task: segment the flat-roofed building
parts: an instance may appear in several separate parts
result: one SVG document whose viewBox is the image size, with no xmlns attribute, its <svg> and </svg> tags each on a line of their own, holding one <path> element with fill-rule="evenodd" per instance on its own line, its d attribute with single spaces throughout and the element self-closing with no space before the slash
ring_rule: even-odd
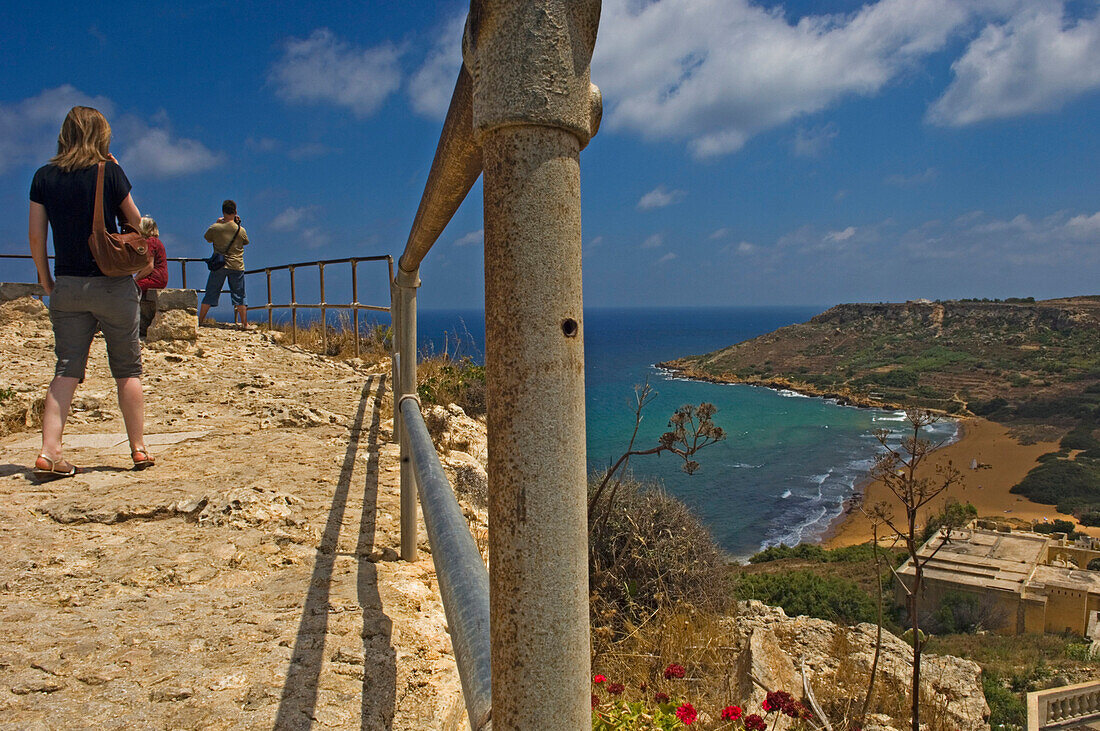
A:
<svg viewBox="0 0 1100 731">
<path fill-rule="evenodd" d="M 948 595 L 972 597 L 977 601 L 992 630 L 1008 634 L 1070 631 L 1084 636 L 1088 632 L 1090 614 L 1100 611 L 1100 572 L 1086 569 L 1090 562 L 1100 558 L 1100 547 L 1089 541 L 1073 542 L 1058 534 L 1049 535 L 979 527 L 975 524 L 965 529 L 953 531 L 945 543 L 941 534 L 932 537 L 919 551 L 920 560 L 934 553 L 923 569 L 921 606 L 930 611 L 939 606 Z M 911 559 L 897 572 L 906 586 L 912 587 L 914 568 Z M 904 604 L 906 593 L 904 586 L 897 586 L 897 600 Z"/>
</svg>

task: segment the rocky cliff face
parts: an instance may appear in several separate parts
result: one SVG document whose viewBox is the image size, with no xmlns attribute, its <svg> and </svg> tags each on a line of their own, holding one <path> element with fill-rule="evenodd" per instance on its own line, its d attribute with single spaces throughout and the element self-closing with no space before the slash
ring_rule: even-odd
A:
<svg viewBox="0 0 1100 731">
<path fill-rule="evenodd" d="M 765 692 L 752 681 L 753 677 L 771 689 L 789 689 L 796 696 L 801 694 L 803 665 L 815 696 L 828 714 L 830 708 L 838 708 L 848 699 L 861 699 L 865 693 L 876 641 L 876 626 L 867 623 L 845 628 L 824 620 L 805 617 L 788 617 L 782 609 L 751 601 L 740 605 L 740 613 L 730 621 L 741 640 L 737 677 L 739 697 L 750 699 L 752 708 L 759 708 Z M 954 657 L 925 654 L 922 658 L 922 695 L 928 699 L 928 717 L 937 716 L 937 726 L 965 731 L 987 729 L 989 712 L 982 688 L 980 667 L 974 662 Z M 891 713 L 875 714 L 865 729 L 903 729 L 909 726 L 907 691 L 910 685 L 912 648 L 894 635 L 884 631 L 882 652 L 879 663 L 876 696 Z"/>
</svg>

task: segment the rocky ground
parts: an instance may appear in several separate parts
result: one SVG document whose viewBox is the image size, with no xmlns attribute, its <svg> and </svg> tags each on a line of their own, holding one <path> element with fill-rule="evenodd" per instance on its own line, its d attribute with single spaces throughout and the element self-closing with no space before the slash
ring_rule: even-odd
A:
<svg viewBox="0 0 1100 731">
<path fill-rule="evenodd" d="M 264 333 L 204 327 L 193 342 L 150 343 L 144 354 L 148 443 L 158 462 L 151 470 L 133 472 L 101 338 L 93 344 L 87 379 L 80 389 L 66 434 L 66 456 L 84 469 L 77 477 L 38 484 L 29 471 L 39 446 L 35 409 L 53 372 L 52 334 L 41 304 L 25 299 L 0 305 L 0 408 L 4 409 L 0 445 L 0 628 L 0 728 L 42 729 L 65 728 L 286 728 L 434 729 L 455 727 L 462 718 L 460 689 L 430 555 L 421 530 L 419 562 L 398 561 L 398 457 L 391 436 L 388 364 L 342 363 L 283 346 Z M 484 431 L 452 408 L 429 420 L 452 453 L 445 459 L 457 483 L 471 496 L 484 497 Z M 467 506 L 477 534 L 484 535 L 483 514 Z"/>
</svg>

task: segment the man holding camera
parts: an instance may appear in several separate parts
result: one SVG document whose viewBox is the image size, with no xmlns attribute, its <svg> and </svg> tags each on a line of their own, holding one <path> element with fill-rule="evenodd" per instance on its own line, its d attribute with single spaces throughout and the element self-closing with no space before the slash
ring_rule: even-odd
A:
<svg viewBox="0 0 1100 731">
<path fill-rule="evenodd" d="M 245 303 L 244 264 L 243 249 L 249 242 L 247 234 L 241 225 L 241 220 L 237 213 L 236 203 L 232 200 L 224 200 L 222 207 L 223 216 L 207 229 L 204 238 L 213 245 L 214 251 L 224 256 L 225 263 L 222 267 L 211 270 L 208 279 L 199 313 L 199 325 L 203 324 L 210 307 L 217 306 L 223 284 L 228 279 L 232 302 L 243 327 L 247 328 L 247 307 Z"/>
</svg>

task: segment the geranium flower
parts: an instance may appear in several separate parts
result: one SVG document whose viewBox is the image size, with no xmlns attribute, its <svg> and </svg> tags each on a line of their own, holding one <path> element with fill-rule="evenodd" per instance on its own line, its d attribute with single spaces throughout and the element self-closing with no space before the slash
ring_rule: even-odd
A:
<svg viewBox="0 0 1100 731">
<path fill-rule="evenodd" d="M 721 717 L 723 720 L 732 721 L 738 720 L 742 716 L 743 710 L 741 707 L 735 705 L 731 705 L 724 708 L 721 713 Z"/>
<path fill-rule="evenodd" d="M 673 663 L 668 665 L 664 671 L 664 677 L 667 679 L 672 679 L 674 678 L 681 679 L 685 677 L 685 668 L 678 664 Z"/>
<path fill-rule="evenodd" d="M 591 694 L 591 704 L 593 710 L 599 705 L 600 699 L 596 694 Z"/>
<path fill-rule="evenodd" d="M 670 700 L 670 696 L 663 692 L 657 692 L 654 696 L 655 702 L 660 703 L 666 703 Z"/>
<path fill-rule="evenodd" d="M 625 689 L 624 685 L 620 683 L 610 683 L 607 688 L 608 693 L 614 695 L 618 695 L 623 693 Z"/>
<path fill-rule="evenodd" d="M 607 677 L 601 674 L 596 674 L 593 679 L 593 683 L 597 684 L 601 684 L 607 681 Z"/>
<path fill-rule="evenodd" d="M 697 719 L 697 713 L 693 706 L 689 703 L 686 702 L 677 708 L 675 714 L 680 721 L 686 725 L 690 725 Z"/>
<path fill-rule="evenodd" d="M 757 714 L 750 714 L 743 719 L 744 727 L 750 731 L 766 731 L 767 727 L 767 724 L 761 716 Z"/>
</svg>

